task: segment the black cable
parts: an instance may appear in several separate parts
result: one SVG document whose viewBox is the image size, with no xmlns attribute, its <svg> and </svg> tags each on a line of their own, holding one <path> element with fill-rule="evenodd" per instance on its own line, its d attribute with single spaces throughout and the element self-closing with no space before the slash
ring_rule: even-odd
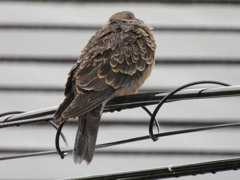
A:
<svg viewBox="0 0 240 180">
<path fill-rule="evenodd" d="M 231 123 L 218 125 L 201 127 L 199 128 L 193 128 L 182 130 L 172 131 L 161 133 L 155 134 L 156 137 L 163 137 L 176 135 L 190 133 L 194 132 L 198 132 L 207 130 L 223 128 L 235 126 L 240 126 L 240 122 L 236 123 Z M 57 152 L 61 157 L 64 157 L 66 154 L 67 153 L 72 151 L 72 149 L 66 149 L 65 151 L 61 151 L 59 147 L 56 147 L 57 150 L 48 151 L 35 153 L 30 153 L 22 155 L 12 156 L 4 157 L 0 157 L 0 161 L 3 160 L 13 159 L 20 158 L 35 156 L 43 155 L 52 154 Z M 150 138 L 150 135 L 145 135 L 147 136 L 143 136 L 127 139 L 118 141 L 107 143 L 96 145 L 96 149 L 114 146 L 117 145 L 135 142 L 137 141 L 146 140 Z M 60 136 L 60 133 L 58 133 L 58 136 Z M 56 137 L 56 139 L 59 139 L 59 137 Z M 62 128 L 60 125 L 59 128 Z"/>
<path fill-rule="evenodd" d="M 55 150 L 50 150 L 48 151 L 36 152 L 32 153 L 28 153 L 19 155 L 15 155 L 11 156 L 0 157 L 0 161 L 7 160 L 16 159 L 29 157 L 33 157 L 45 155 L 55 154 L 58 152 Z"/>
<path fill-rule="evenodd" d="M 175 94 L 181 90 L 194 85 L 205 84 L 216 84 L 225 86 L 229 86 L 231 85 L 222 82 L 216 81 L 199 81 L 195 82 L 189 83 L 179 87 L 172 91 L 167 94 L 159 103 L 155 109 L 151 117 L 149 125 L 149 132 L 150 136 L 153 141 L 157 141 L 159 139 L 154 135 L 153 130 L 153 122 L 155 121 L 156 117 L 157 114 L 164 103 Z M 202 91 L 198 93 L 200 94 L 198 95 L 200 95 Z"/>
<path fill-rule="evenodd" d="M 134 171 L 119 173 L 102 175 L 87 177 L 78 178 L 74 178 L 74 179 L 85 180 L 103 180 L 122 179 L 126 180 L 153 179 L 161 179 L 186 176 L 192 175 L 193 176 L 200 174 L 204 174 L 209 173 L 216 174 L 214 173 L 223 171 L 232 170 L 236 170 L 240 169 L 240 158 L 235 158 L 233 159 L 228 159 L 198 163 L 189 164 L 177 166 L 171 166 L 163 168 L 159 168 L 143 170 Z"/>
<path fill-rule="evenodd" d="M 231 123 L 218 125 L 212 126 L 208 126 L 197 128 L 191 128 L 182 130 L 172 131 L 161 133 L 155 134 L 156 137 L 162 137 L 176 135 L 189 133 L 202 131 L 214 129 L 229 127 L 234 126 L 240 126 L 240 122 L 236 123 Z M 151 138 L 150 135 L 145 135 L 147 136 L 142 136 L 134 138 L 130 138 L 130 139 L 123 140 L 107 143 L 97 145 L 96 148 L 100 148 L 112 146 L 117 145 L 129 143 L 138 141 L 145 140 Z"/>
<path fill-rule="evenodd" d="M 167 93 L 159 91 L 161 92 L 140 93 L 132 95 L 116 97 L 108 102 L 105 107 L 103 112 L 111 112 L 140 107 L 145 106 L 157 104 L 165 97 Z M 239 96 L 240 92 L 240 85 L 234 85 L 236 86 L 224 87 L 214 88 L 202 89 L 204 88 L 196 89 L 189 89 L 186 91 L 181 91 L 170 98 L 167 102 L 180 101 L 180 100 L 191 99 L 207 98 L 222 97 Z M 19 114 L 12 116 L 4 123 L 4 118 L 0 118 L 0 128 L 5 127 L 13 126 L 17 126 L 23 124 L 35 123 L 41 121 L 47 120 L 47 118 L 52 119 L 53 115 L 58 107 L 57 106 L 51 107 L 28 112 Z M 201 95 L 198 93 L 202 91 Z"/>
<path fill-rule="evenodd" d="M 0 122 L 0 128 L 4 128 L 8 127 L 17 126 L 28 124 L 43 122 L 47 122 L 52 120 L 52 117 L 44 117 L 42 118 L 35 118 L 18 120 L 12 121 L 8 121 L 8 119 L 3 119 L 6 121 Z"/>
<path fill-rule="evenodd" d="M 9 115 L 13 115 L 17 114 L 24 113 L 24 111 L 9 111 L 11 112 L 2 113 L 1 112 L 0 117 L 8 116 Z"/>
</svg>

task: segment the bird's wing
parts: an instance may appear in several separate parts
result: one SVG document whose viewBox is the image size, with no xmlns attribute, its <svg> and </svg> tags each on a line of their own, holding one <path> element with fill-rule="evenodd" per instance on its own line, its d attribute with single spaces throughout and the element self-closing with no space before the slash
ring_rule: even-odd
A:
<svg viewBox="0 0 240 180">
<path fill-rule="evenodd" d="M 119 30 L 119 28 L 112 29 L 112 31 L 107 33 L 103 33 L 98 36 L 102 37 L 95 40 L 94 38 L 94 43 L 90 41 L 87 46 L 89 48 L 83 50 L 84 54 L 84 58 L 79 60 L 79 67 L 75 75 L 77 87 L 83 89 L 88 90 L 101 91 L 109 87 L 116 89 L 123 87 L 129 84 L 129 82 L 135 79 L 139 76 L 141 72 L 145 70 L 148 65 L 152 65 L 154 62 L 154 54 L 156 46 L 155 42 L 151 34 L 146 32 L 143 28 L 131 26 L 133 28 L 123 29 Z"/>
<path fill-rule="evenodd" d="M 138 79 L 142 72 L 151 64 L 153 64 L 154 60 L 155 43 L 151 35 L 147 33 L 141 28 L 134 28 L 125 30 L 122 28 L 117 27 L 107 28 L 106 30 L 102 29 L 96 33 L 96 35 L 92 37 L 82 52 L 82 55 L 75 66 L 71 69 L 65 91 L 66 99 L 66 102 L 61 105 L 58 110 L 63 118 L 63 120 L 73 117 L 80 116 L 98 106 L 105 100 L 112 96 L 117 89 L 128 87 L 134 81 Z M 67 98 L 72 96 L 73 98 Z M 57 117 L 57 112 L 55 116 Z"/>
</svg>

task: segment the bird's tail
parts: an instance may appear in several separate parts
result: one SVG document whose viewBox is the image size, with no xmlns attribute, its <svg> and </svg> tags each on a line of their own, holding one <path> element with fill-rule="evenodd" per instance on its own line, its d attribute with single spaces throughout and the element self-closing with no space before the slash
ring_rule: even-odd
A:
<svg viewBox="0 0 240 180">
<path fill-rule="evenodd" d="M 97 136 L 99 125 L 100 119 L 101 117 L 102 105 L 101 105 L 87 113 L 82 116 L 78 117 L 78 128 L 76 136 L 73 154 L 74 163 L 79 164 L 84 160 L 89 164 L 92 161 L 94 153 Z"/>
</svg>

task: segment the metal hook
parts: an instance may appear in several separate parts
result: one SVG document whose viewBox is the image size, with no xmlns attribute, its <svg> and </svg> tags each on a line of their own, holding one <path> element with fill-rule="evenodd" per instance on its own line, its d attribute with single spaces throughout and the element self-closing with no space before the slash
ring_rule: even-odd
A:
<svg viewBox="0 0 240 180">
<path fill-rule="evenodd" d="M 155 125 L 159 134 L 160 131 L 160 126 L 157 120 L 155 119 L 154 118 Z M 152 114 L 149 109 L 144 106 L 141 107 L 147 112 L 150 117 L 152 117 Z"/>
<path fill-rule="evenodd" d="M 158 139 L 159 138 L 155 136 L 153 132 L 153 122 L 155 122 L 156 116 L 163 104 L 172 96 L 176 93 L 180 91 L 181 90 L 194 85 L 203 84 L 216 84 L 226 86 L 230 86 L 229 84 L 217 81 L 196 81 L 198 82 L 189 83 L 179 87 L 180 88 L 177 88 L 170 92 L 165 96 L 164 97 L 159 103 L 155 109 L 151 117 L 149 125 L 149 134 L 151 138 L 153 141 L 157 141 Z"/>
<path fill-rule="evenodd" d="M 46 121 L 51 125 L 58 131 L 59 127 L 55 122 L 51 121 Z M 66 146 L 68 146 L 68 144 L 67 140 L 65 136 L 61 131 L 60 134 Z"/>
<path fill-rule="evenodd" d="M 65 123 L 65 121 L 59 125 L 56 135 L 55 142 L 55 146 L 57 151 L 61 158 L 62 160 L 67 154 L 67 152 L 61 151 L 59 144 L 59 139 L 61 132 L 62 129 Z"/>
</svg>

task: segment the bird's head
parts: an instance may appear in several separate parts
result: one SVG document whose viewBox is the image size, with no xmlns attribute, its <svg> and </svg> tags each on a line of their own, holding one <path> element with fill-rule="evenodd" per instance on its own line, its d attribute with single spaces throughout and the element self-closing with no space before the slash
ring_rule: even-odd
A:
<svg viewBox="0 0 240 180">
<path fill-rule="evenodd" d="M 123 12 L 119 12 L 113 15 L 109 18 L 109 23 L 115 22 L 118 21 L 134 21 L 143 22 L 143 21 L 136 18 L 134 14 L 135 13 L 133 13 L 129 11 L 121 11 Z"/>
</svg>

